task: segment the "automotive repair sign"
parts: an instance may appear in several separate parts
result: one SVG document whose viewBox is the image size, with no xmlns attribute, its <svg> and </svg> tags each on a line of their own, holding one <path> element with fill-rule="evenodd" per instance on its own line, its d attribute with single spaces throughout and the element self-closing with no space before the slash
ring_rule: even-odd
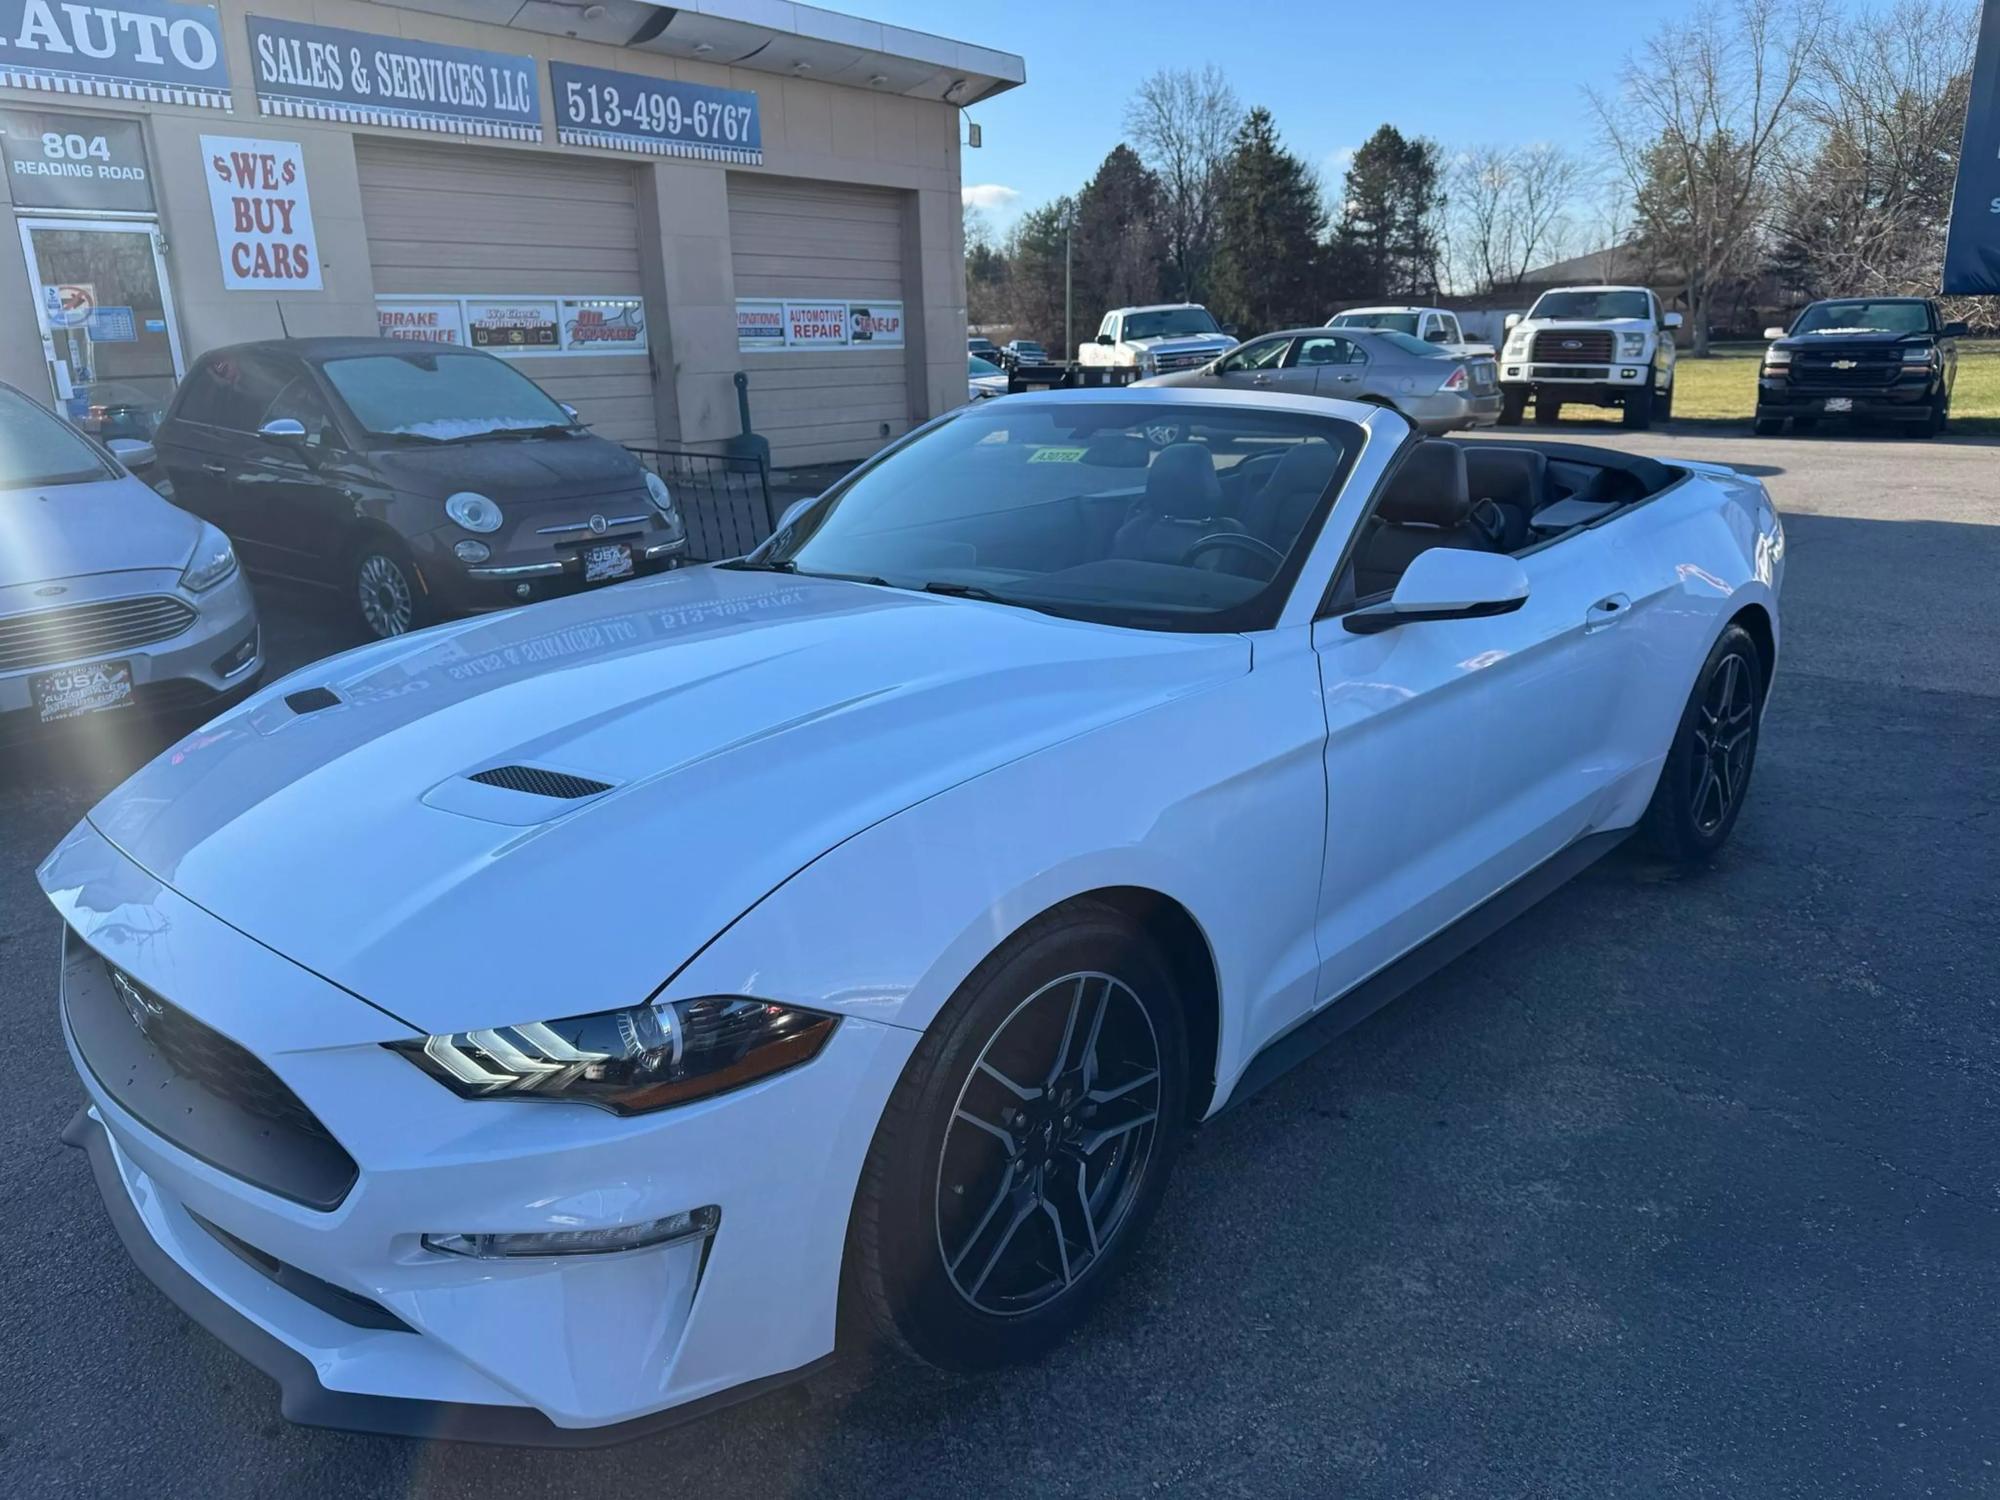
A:
<svg viewBox="0 0 2000 1500">
<path fill-rule="evenodd" d="M 225 290 L 270 292 L 322 289 L 322 278 L 301 145 L 297 142 L 202 135 L 200 141 L 210 196 Z"/>
<path fill-rule="evenodd" d="M 1970 86 L 1970 97 L 1949 229 L 1941 291 L 1948 295 L 2000 295 L 2000 5 L 1988 0 L 1984 10 Z"/>
</svg>

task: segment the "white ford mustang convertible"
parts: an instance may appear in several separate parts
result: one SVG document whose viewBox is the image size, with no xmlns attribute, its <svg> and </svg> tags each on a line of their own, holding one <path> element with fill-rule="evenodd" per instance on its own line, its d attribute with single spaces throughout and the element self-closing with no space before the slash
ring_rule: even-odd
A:
<svg viewBox="0 0 2000 1500">
<path fill-rule="evenodd" d="M 112 1219 L 137 1262 L 181 1307 L 278 1380 L 293 1419 L 369 1430 L 567 1444 L 628 1437 L 812 1370 L 855 1328 L 942 1367 L 975 1368 L 1033 1356 L 1074 1325 L 1134 1251 L 1186 1135 L 1639 830 L 1667 858 L 1701 861 L 1727 839 L 1744 803 L 1778 649 L 1783 530 L 1761 484 L 1732 472 L 1555 443 L 1423 441 L 1393 412 L 1333 400 L 1211 391 L 1126 390 L 996 398 L 931 423 L 798 509 L 749 557 L 381 642 L 293 674 L 175 746 L 96 807 L 39 871 L 65 925 L 60 1013 L 88 1102 L 65 1136 L 88 1151 Z"/>
</svg>

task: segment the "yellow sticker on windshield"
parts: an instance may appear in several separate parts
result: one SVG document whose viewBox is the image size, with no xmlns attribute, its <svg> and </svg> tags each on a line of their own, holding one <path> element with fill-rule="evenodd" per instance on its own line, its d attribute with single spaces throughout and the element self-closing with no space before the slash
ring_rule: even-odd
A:
<svg viewBox="0 0 2000 1500">
<path fill-rule="evenodd" d="M 1029 460 L 1030 463 L 1079 463 L 1087 450 L 1081 447 L 1044 447 L 1036 450 Z"/>
</svg>

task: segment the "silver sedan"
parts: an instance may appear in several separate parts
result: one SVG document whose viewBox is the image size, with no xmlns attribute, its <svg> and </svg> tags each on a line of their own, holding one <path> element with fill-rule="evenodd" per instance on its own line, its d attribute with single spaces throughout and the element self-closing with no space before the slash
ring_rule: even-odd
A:
<svg viewBox="0 0 2000 1500">
<path fill-rule="evenodd" d="M 154 461 L 150 444 L 120 438 L 103 448 L 11 386 L 0 385 L 0 739 L 19 728 L 146 705 L 169 708 L 202 704 L 247 689 L 264 665 L 253 599 L 226 536 L 174 506 L 131 472 Z"/>
<path fill-rule="evenodd" d="M 1491 355 L 1454 355 L 1437 346 L 1391 330 L 1319 327 L 1276 332 L 1249 341 L 1198 369 L 1141 380 L 1141 386 L 1203 386 L 1347 398 L 1391 407 L 1429 434 L 1495 425 L 1502 405 Z"/>
</svg>

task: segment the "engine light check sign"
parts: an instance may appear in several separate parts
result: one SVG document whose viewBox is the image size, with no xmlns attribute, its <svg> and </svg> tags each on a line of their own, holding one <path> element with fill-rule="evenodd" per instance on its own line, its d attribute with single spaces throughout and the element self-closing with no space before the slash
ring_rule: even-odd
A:
<svg viewBox="0 0 2000 1500">
<path fill-rule="evenodd" d="M 0 86 L 84 95 L 230 109 L 229 80 L 217 11 L 211 6 L 174 3 L 170 0 L 129 0 L 117 5 L 64 3 L 60 0 L 0 0 Z"/>
<path fill-rule="evenodd" d="M 454 134 L 539 141 L 542 137 L 540 105 L 533 58 L 252 16 L 247 18 L 259 107 L 263 114 L 398 127 Z"/>
<path fill-rule="evenodd" d="M 571 145 L 753 164 L 761 164 L 761 121 L 755 92 L 692 84 L 551 60 L 549 67 L 559 139 Z"/>
</svg>

